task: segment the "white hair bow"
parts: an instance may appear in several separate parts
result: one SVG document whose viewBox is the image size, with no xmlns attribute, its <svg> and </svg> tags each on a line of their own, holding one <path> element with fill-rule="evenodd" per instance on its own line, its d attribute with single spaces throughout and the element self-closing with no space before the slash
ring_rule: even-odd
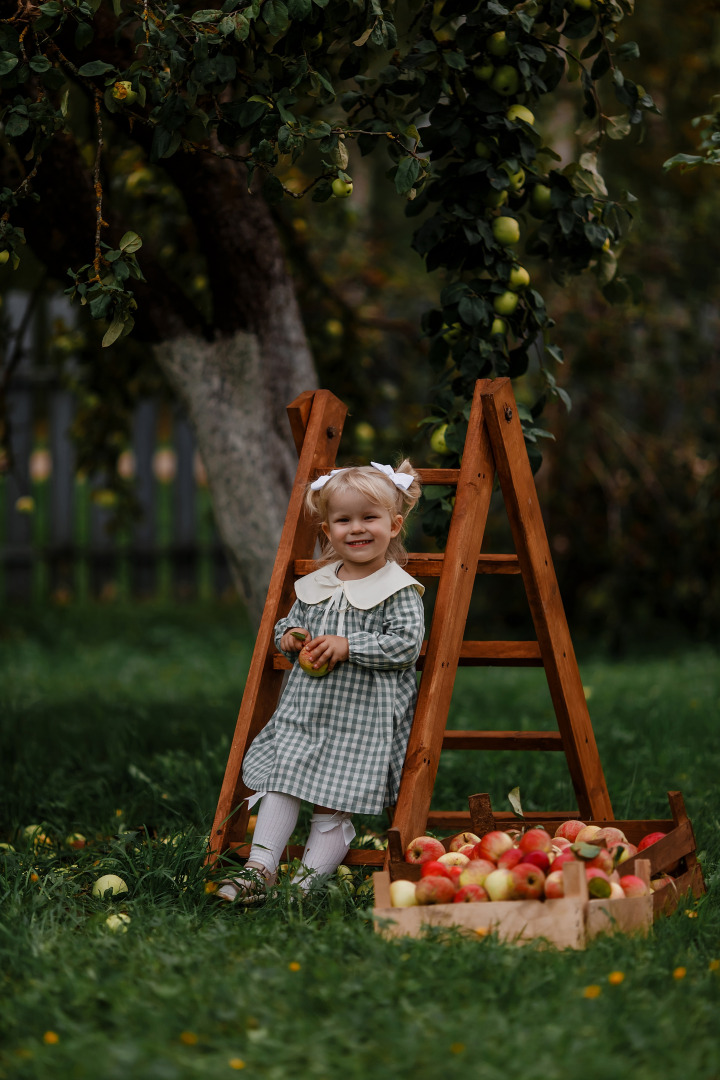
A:
<svg viewBox="0 0 720 1080">
<path fill-rule="evenodd" d="M 372 461 L 371 465 L 386 475 L 395 486 L 407 491 L 414 479 L 411 474 L 402 473 L 398 473 L 393 470 L 391 466 Z M 334 476 L 346 470 L 346 469 L 332 470 L 329 474 L 322 475 L 310 484 L 311 490 L 319 490 Z"/>
</svg>

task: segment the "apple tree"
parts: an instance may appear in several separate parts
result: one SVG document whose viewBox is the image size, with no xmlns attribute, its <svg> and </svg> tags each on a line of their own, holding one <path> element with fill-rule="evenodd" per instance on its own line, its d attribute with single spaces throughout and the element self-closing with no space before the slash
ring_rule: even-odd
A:
<svg viewBox="0 0 720 1080">
<path fill-rule="evenodd" d="M 337 0 L 228 0 L 216 9 L 158 0 L 0 0 L 0 79 L 3 152 L 0 184 L 0 263 L 17 268 L 26 248 L 103 329 L 102 346 L 85 375 L 91 387 L 76 434 L 88 457 L 111 466 L 131 386 L 140 386 L 138 348 L 123 363 L 111 359 L 129 339 L 146 346 L 188 411 L 208 473 L 218 524 L 240 589 L 254 614 L 260 611 L 294 465 L 282 408 L 298 391 L 314 384 L 313 363 L 278 229 L 285 202 L 303 197 L 317 203 L 353 198 L 353 171 L 368 154 L 386 154 L 385 172 L 405 213 L 416 219 L 413 248 L 443 279 L 438 303 L 422 320 L 436 379 L 428 425 L 441 433 L 447 461 L 461 452 L 472 386 L 478 377 L 525 374 L 534 350 L 542 380 L 536 400 L 520 405 L 529 447 L 536 459 L 542 408 L 548 396 L 563 396 L 553 372 L 563 355 L 552 337 L 552 319 L 524 261 L 545 261 L 559 283 L 591 267 L 608 299 L 625 293 L 612 248 L 630 219 L 627 209 L 609 195 L 597 162 L 603 141 L 623 138 L 654 106 L 650 95 L 623 74 L 622 64 L 638 55 L 635 42 L 618 43 L 618 25 L 632 13 L 632 0 L 529 0 L 514 6 L 495 0 Z M 578 144 L 552 147 L 553 103 L 568 84 L 575 92 L 582 123 Z M 183 273 L 184 255 L 191 248 L 202 260 L 208 288 L 198 296 Z M 441 497 L 425 513 L 428 531 L 441 538 L 448 508 Z M 133 176 L 147 185 L 147 198 L 131 199 Z"/>
</svg>

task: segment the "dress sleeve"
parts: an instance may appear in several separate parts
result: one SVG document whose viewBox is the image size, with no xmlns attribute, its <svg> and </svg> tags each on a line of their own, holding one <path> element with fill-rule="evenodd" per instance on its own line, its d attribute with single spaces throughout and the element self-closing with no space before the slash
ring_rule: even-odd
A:
<svg viewBox="0 0 720 1080">
<path fill-rule="evenodd" d="M 421 598 L 414 586 L 399 590 L 384 602 L 382 631 L 378 633 L 359 631 L 348 635 L 349 652 L 348 661 L 360 667 L 386 670 L 410 668 L 414 666 L 420 653 L 424 635 L 424 610 Z"/>
<path fill-rule="evenodd" d="M 290 629 L 296 627 L 307 627 L 306 606 L 301 601 L 296 600 L 289 612 L 287 616 L 281 619 L 275 624 L 274 633 L 274 639 L 276 648 L 284 654 L 288 659 L 293 660 L 297 659 L 297 652 L 290 653 L 280 649 L 280 640 L 285 633 Z"/>
</svg>

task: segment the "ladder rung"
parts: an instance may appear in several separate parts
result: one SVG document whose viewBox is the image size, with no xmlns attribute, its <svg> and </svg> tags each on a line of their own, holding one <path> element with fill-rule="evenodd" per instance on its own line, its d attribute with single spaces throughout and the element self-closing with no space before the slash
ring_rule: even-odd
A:
<svg viewBox="0 0 720 1080">
<path fill-rule="evenodd" d="M 349 849 L 342 861 L 347 865 L 362 865 L 382 867 L 386 856 L 385 850 L 369 849 L 358 849 Z M 239 859 L 248 857 L 251 849 L 251 844 L 247 842 L 231 842 L 226 849 Z M 282 862 L 287 857 L 291 860 L 295 858 L 301 858 L 304 852 L 303 845 L 289 845 L 284 849 Z"/>
<path fill-rule="evenodd" d="M 442 553 L 410 553 L 404 568 L 412 576 L 420 578 L 435 578 L 440 576 L 442 569 L 444 557 Z M 479 556 L 476 574 L 520 574 L 520 567 L 517 555 L 512 553 L 486 554 Z M 295 578 L 301 577 L 312 572 L 321 564 L 314 559 L 295 559 L 293 566 Z"/>
<path fill-rule="evenodd" d="M 443 741 L 443 749 L 470 750 L 501 750 L 522 751 L 526 750 L 563 751 L 562 737 L 559 731 L 496 731 L 446 730 Z"/>
<path fill-rule="evenodd" d="M 458 662 L 460 666 L 542 666 L 543 662 L 539 645 L 536 641 L 464 641 L 462 645 Z M 279 653 L 274 653 L 273 658 L 273 670 L 290 670 L 293 664 Z M 422 644 L 421 654 L 416 665 L 418 670 L 423 670 L 427 648 L 427 641 Z"/>
</svg>

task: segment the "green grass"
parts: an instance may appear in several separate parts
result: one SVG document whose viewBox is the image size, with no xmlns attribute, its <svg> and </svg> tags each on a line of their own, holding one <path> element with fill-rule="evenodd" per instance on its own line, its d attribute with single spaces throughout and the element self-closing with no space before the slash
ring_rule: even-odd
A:
<svg viewBox="0 0 720 1080">
<path fill-rule="evenodd" d="M 720 689 L 720 666 L 712 650 L 689 650 L 615 663 L 589 654 L 580 664 L 594 726 L 617 817 L 667 816 L 667 790 L 682 789 L 695 829 L 710 894 L 657 924 L 650 939 L 600 939 L 578 954 L 438 933 L 422 940 L 385 941 L 371 929 L 367 895 L 355 895 L 340 882 L 301 901 L 289 886 L 264 907 L 247 911 L 220 907 L 205 890 L 204 842 L 213 813 L 253 643 L 238 607 L 216 605 L 101 607 L 7 613 L 0 631 L 0 838 L 18 849 L 0 858 L 0 1078 L 173 1078 L 242 1076 L 267 1078 L 463 1078 L 543 1080 L 625 1076 L 653 1080 L 659 1075 L 715 1080 L 719 1076 L 720 942 L 720 797 L 717 786 L 720 752 L 716 731 Z M 473 791 L 489 791 L 497 808 L 507 809 L 506 793 L 518 784 L 525 808 L 571 807 L 573 796 L 562 754 L 444 754 L 435 793 L 438 808 L 460 807 Z M 455 727 L 552 728 L 552 711 L 542 672 L 492 669 L 460 672 L 450 722 Z M 39 822 L 53 839 L 82 831 L 90 843 L 80 852 L 57 845 L 40 852 L 16 841 L 17 829 Z M 91 883 L 105 871 L 121 874 L 131 891 L 115 899 L 93 899 Z M 104 920 L 114 911 L 131 918 L 127 933 L 112 933 Z M 607 981 L 613 970 L 625 974 L 619 986 Z M 382 829 L 381 818 L 358 823 Z"/>
</svg>

